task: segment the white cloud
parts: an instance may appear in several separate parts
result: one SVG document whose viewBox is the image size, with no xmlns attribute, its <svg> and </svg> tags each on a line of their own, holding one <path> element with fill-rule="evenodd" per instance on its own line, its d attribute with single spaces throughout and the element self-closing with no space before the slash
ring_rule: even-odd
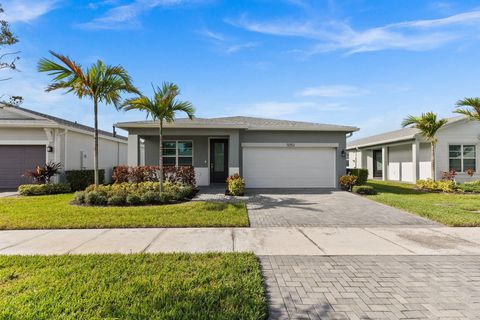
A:
<svg viewBox="0 0 480 320">
<path fill-rule="evenodd" d="M 342 50 L 349 54 L 390 49 L 399 49 L 417 51 L 435 49 L 447 43 L 476 34 L 474 27 L 480 26 L 480 10 L 475 10 L 437 19 L 428 19 L 400 22 L 362 30 L 355 30 L 348 22 L 337 21 L 324 22 L 281 20 L 262 22 L 249 20 L 245 15 L 235 20 L 226 20 L 226 22 L 249 31 L 277 36 L 299 37 L 313 40 L 316 44 L 310 50 L 301 50 L 304 54 L 309 55 L 336 50 Z"/>
<path fill-rule="evenodd" d="M 2 5 L 5 11 L 6 20 L 12 23 L 22 22 L 29 23 L 33 21 L 39 17 L 46 14 L 55 8 L 58 1 L 54 0 L 31 0 L 19 1 L 12 0 L 8 1 L 2 1 Z"/>
<path fill-rule="evenodd" d="M 322 85 L 324 86 L 310 87 L 306 88 L 299 93 L 300 96 L 313 97 L 313 96 L 318 97 L 329 97 L 327 98 L 336 97 L 340 97 L 359 96 L 364 95 L 369 93 L 367 90 L 361 89 L 357 87 L 348 85 Z"/>
<path fill-rule="evenodd" d="M 136 0 L 128 4 L 116 6 L 108 10 L 104 15 L 94 19 L 92 21 L 80 24 L 78 26 L 87 29 L 125 29 L 140 26 L 140 21 L 139 19 L 141 15 L 157 7 L 171 7 L 189 3 L 201 2 L 198 0 Z"/>
<path fill-rule="evenodd" d="M 229 54 L 233 54 L 244 49 L 249 49 L 258 46 L 258 42 L 244 42 L 246 43 L 239 42 L 221 33 L 211 30 L 207 28 L 204 28 L 197 33 L 211 41 L 218 49 L 224 53 Z"/>
</svg>

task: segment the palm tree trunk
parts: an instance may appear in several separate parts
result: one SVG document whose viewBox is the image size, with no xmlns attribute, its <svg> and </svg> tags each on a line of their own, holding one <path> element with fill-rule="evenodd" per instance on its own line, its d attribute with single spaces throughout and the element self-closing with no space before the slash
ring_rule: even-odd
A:
<svg viewBox="0 0 480 320">
<path fill-rule="evenodd" d="M 98 162 L 99 164 L 98 157 L 98 102 L 96 98 L 94 98 L 94 182 L 95 186 L 99 186 L 99 179 Z"/>
<path fill-rule="evenodd" d="M 159 137 L 159 175 L 158 180 L 159 178 L 159 189 L 160 195 L 163 191 L 163 120 L 160 120 Z"/>
<path fill-rule="evenodd" d="M 435 143 L 433 140 L 431 143 L 431 176 L 433 181 L 437 180 L 436 179 L 435 168 Z"/>
</svg>

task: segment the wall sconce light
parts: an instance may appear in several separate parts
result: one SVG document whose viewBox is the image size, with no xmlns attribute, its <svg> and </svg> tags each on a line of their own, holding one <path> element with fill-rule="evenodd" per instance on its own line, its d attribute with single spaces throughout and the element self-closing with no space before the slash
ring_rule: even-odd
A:
<svg viewBox="0 0 480 320">
<path fill-rule="evenodd" d="M 344 159 L 346 157 L 346 153 L 345 149 L 342 149 L 341 151 L 341 155 Z"/>
<path fill-rule="evenodd" d="M 47 146 L 47 152 L 51 153 L 52 151 L 53 153 L 53 147 L 51 146 Z"/>
</svg>

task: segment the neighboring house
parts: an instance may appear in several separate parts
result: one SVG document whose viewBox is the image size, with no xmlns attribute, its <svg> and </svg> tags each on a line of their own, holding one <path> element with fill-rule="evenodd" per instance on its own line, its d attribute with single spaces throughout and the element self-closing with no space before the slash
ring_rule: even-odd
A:
<svg viewBox="0 0 480 320">
<path fill-rule="evenodd" d="M 94 147 L 93 128 L 76 123 L 23 108 L 0 104 L 0 189 L 15 189 L 18 185 L 30 182 L 30 180 L 21 176 L 27 170 L 35 169 L 38 165 L 42 166 L 48 161 L 60 162 L 64 170 L 93 169 L 93 151 Z M 99 131 L 99 167 L 105 170 L 105 179 L 109 180 L 113 167 L 127 162 L 127 138 L 103 131 Z M 63 180 L 63 174 L 56 179 Z"/>
<path fill-rule="evenodd" d="M 345 173 L 345 158 L 346 136 L 359 129 L 355 127 L 246 117 L 226 117 L 209 119 L 195 118 L 194 120 L 178 119 L 173 123 L 165 124 L 163 141 L 163 164 L 168 165 L 194 165 L 197 182 L 200 186 L 225 182 L 228 175 L 239 173 L 245 178 L 247 188 L 258 188 L 336 187 L 339 176 Z M 158 122 L 148 121 L 117 123 L 116 127 L 128 130 L 128 163 L 133 166 L 141 164 L 140 144 L 144 143 L 144 164 L 149 165 L 159 165 L 159 135 Z"/>
<path fill-rule="evenodd" d="M 417 129 L 411 128 L 406 128 L 352 141 L 347 144 L 348 158 L 348 168 L 366 168 L 369 172 L 369 178 L 376 178 L 387 180 L 410 182 L 414 182 L 419 179 L 426 179 L 431 178 L 431 144 L 424 139 Z M 453 169 L 458 173 L 456 180 L 461 183 L 467 180 L 480 179 L 478 154 L 480 150 L 480 122 L 470 120 L 462 116 L 449 118 L 447 124 L 437 132 L 436 158 L 436 166 L 435 171 L 437 180 L 441 178 L 441 173 Z M 468 176 L 465 172 L 468 168 L 476 171 L 473 177 Z"/>
</svg>

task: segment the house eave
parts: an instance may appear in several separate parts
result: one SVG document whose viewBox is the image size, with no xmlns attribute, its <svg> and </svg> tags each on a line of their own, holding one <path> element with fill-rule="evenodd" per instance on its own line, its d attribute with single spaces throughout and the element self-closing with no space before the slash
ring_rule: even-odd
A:
<svg viewBox="0 0 480 320">
<path fill-rule="evenodd" d="M 417 135 L 416 134 L 411 136 L 410 136 L 399 139 L 392 139 L 384 140 L 372 143 L 363 144 L 351 146 L 347 146 L 347 151 L 364 148 L 373 147 L 374 147 L 387 144 L 404 142 L 415 139 Z"/>
</svg>

